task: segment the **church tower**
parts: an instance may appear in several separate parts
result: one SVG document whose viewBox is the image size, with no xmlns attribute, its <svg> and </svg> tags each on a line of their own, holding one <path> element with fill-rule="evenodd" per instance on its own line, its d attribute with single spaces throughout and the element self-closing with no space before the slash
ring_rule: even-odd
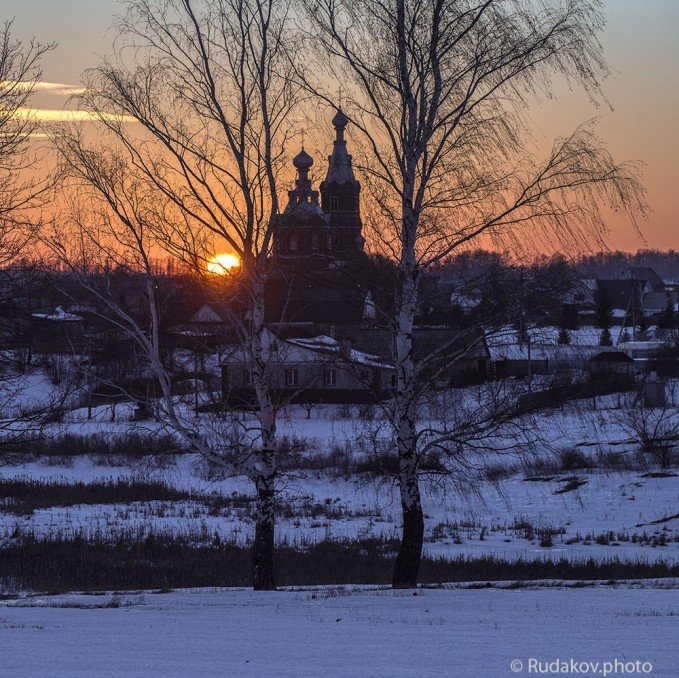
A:
<svg viewBox="0 0 679 678">
<path fill-rule="evenodd" d="M 319 193 L 313 189 L 308 175 L 313 163 L 312 157 L 303 149 L 292 161 L 298 175 L 293 189 L 288 192 L 288 203 L 284 211 L 279 217 L 275 243 L 275 251 L 277 256 L 284 259 L 293 260 L 324 254 L 324 245 L 328 240 L 327 233 L 328 229 L 327 220 L 318 202 Z"/>
<path fill-rule="evenodd" d="M 360 184 L 356 179 L 353 171 L 352 158 L 348 153 L 346 141 L 344 137 L 346 127 L 349 121 L 347 116 L 339 109 L 331 122 L 336 130 L 332 153 L 328 159 L 328 168 L 325 180 L 320 184 L 321 206 L 323 211 L 327 216 L 333 242 L 333 248 L 338 255 L 345 257 L 351 257 L 363 252 L 364 240 L 362 236 L 362 224 L 360 216 Z"/>
<path fill-rule="evenodd" d="M 320 205 L 318 191 L 313 190 L 309 172 L 313 164 L 313 159 L 304 149 L 292 160 L 298 175 L 293 189 L 288 192 L 288 204 L 279 218 L 275 242 L 275 255 L 284 260 L 305 264 L 315 260 L 339 264 L 354 259 L 363 252 L 364 239 L 361 234 L 362 228 L 359 205 L 360 185 L 354 176 L 351 157 L 348 153 L 344 133 L 349 119 L 339 110 L 332 120 L 336 134 L 325 180 L 320 184 Z"/>
</svg>

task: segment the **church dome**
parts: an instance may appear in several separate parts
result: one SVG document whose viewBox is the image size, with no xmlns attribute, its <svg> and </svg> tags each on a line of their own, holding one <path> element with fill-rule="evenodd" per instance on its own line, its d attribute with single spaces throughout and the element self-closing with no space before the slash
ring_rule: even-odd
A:
<svg viewBox="0 0 679 678">
<path fill-rule="evenodd" d="M 341 109 L 339 109 L 333 118 L 332 121 L 333 126 L 337 129 L 342 129 L 346 127 L 349 121 L 348 117 L 343 113 Z"/>
<path fill-rule="evenodd" d="M 299 170 L 306 170 L 310 169 L 313 164 L 313 158 L 302 148 L 301 152 L 293 159 L 293 165 Z"/>
</svg>

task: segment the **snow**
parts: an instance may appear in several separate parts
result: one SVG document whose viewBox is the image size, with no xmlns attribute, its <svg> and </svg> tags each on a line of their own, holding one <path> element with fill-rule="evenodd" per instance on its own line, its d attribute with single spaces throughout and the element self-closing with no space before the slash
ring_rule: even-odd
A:
<svg viewBox="0 0 679 678">
<path fill-rule="evenodd" d="M 610 559 L 679 562 L 679 484 L 676 477 L 645 477 L 639 472 L 613 472 L 591 471 L 576 474 L 583 485 L 575 491 L 557 494 L 572 474 L 557 473 L 552 480 L 526 481 L 522 472 L 496 482 L 481 482 L 472 494 L 442 489 L 436 483 L 423 481 L 423 504 L 425 515 L 425 553 L 448 557 L 493 555 L 502 559 L 567 559 L 573 561 Z M 400 509 L 396 486 L 361 477 L 334 477 L 326 473 L 306 471 L 281 479 L 279 500 L 290 507 L 290 517 L 277 519 L 276 541 L 294 543 L 374 535 L 397 536 L 400 528 Z M 0 513 L 0 543 L 11 535 L 18 523 L 26 531 L 47 535 L 58 531 L 64 534 L 115 534 L 128 530 L 193 535 L 218 535 L 242 543 L 252 538 L 254 527 L 252 509 L 211 516 L 207 505 L 189 500 L 180 502 L 145 502 L 45 508 L 23 517 Z M 3 477 L 49 479 L 64 482 L 104 480 L 137 476 L 161 479 L 171 485 L 203 494 L 217 492 L 226 498 L 233 493 L 252 495 L 252 485 L 244 476 L 218 481 L 202 478 L 198 457 L 184 454 L 169 468 L 159 468 L 150 460 L 141 460 L 134 468 L 98 466 L 91 458 L 77 458 L 71 467 L 55 467 L 36 462 L 1 469 Z M 540 531 L 555 531 L 552 547 L 540 546 Z M 319 505 L 328 511 L 310 511 Z"/>
<path fill-rule="evenodd" d="M 612 395 L 575 403 L 527 419 L 526 426 L 537 434 L 537 450 L 529 453 L 470 453 L 468 460 L 480 473 L 455 484 L 423 478 L 426 553 L 449 557 L 493 554 L 504 559 L 609 559 L 679 562 L 679 484 L 677 475 L 650 477 L 640 470 L 612 471 L 601 467 L 601 460 L 621 456 L 633 463 L 637 447 L 620 428 L 620 396 Z M 365 475 L 348 475 L 338 467 L 329 471 L 301 470 L 279 474 L 280 500 L 292 509 L 292 516 L 276 522 L 276 539 L 290 543 L 374 535 L 398 536 L 400 528 L 400 505 L 395 483 L 374 481 Z M 39 534 L 126 530 L 159 531 L 187 534 L 215 534 L 241 542 L 251 539 L 255 525 L 251 509 L 212 515 L 204 502 L 189 501 L 172 503 L 152 502 L 43 508 L 26 517 L 0 513 L 0 543 L 17 525 Z M 20 477 L 67 482 L 136 477 L 160 479 L 173 486 L 203 494 L 254 494 L 251 482 L 242 476 L 219 481 L 207 478 L 202 461 L 195 455 L 174 456 L 162 469 L 152 457 L 117 466 L 119 459 L 88 457 L 34 459 L 0 469 L 2 477 Z M 282 409 L 278 421 L 278 433 L 305 456 L 330 455 L 339 450 L 351 464 L 368 459 L 381 449 L 389 449 L 389 427 L 376 407 L 361 420 L 360 408 L 318 405 L 309 413 L 298 405 Z M 110 406 L 94 407 L 92 420 L 86 420 L 87 408 L 68 412 L 65 423 L 53 425 L 47 433 L 101 434 L 116 436 L 131 432 L 146 434 L 164 431 L 158 422 L 130 422 L 132 404 L 118 404 L 112 423 Z M 596 469 L 561 472 L 558 454 L 576 451 L 592 461 Z M 483 469 L 499 469 L 501 478 L 489 481 Z M 573 476 L 580 485 L 575 491 L 561 492 Z M 552 545 L 541 544 L 540 533 L 553 532 Z M 546 470 L 526 471 L 526 462 Z M 540 481 L 527 481 L 525 476 L 540 475 Z M 239 419 L 239 425 L 247 428 L 247 421 Z M 310 510 L 320 505 L 328 511 Z"/>
<path fill-rule="evenodd" d="M 506 327 L 496 332 L 488 332 L 486 336 L 490 357 L 494 361 L 507 359 L 514 360 L 527 360 L 530 353 L 531 360 L 572 360 L 583 362 L 594 355 L 606 349 L 599 346 L 601 330 L 595 327 L 583 327 L 568 330 L 570 344 L 562 345 L 558 343 L 560 328 L 551 326 L 526 328 L 526 333 L 530 339 L 530 349 L 526 342 L 522 343 L 518 342 L 518 333 L 513 327 Z"/>
<path fill-rule="evenodd" d="M 21 416 L 25 413 L 38 410 L 59 404 L 68 405 L 77 401 L 82 392 L 82 388 L 77 388 L 66 381 L 59 385 L 54 386 L 48 373 L 42 370 L 36 370 L 32 372 L 3 374 L 0 380 L 1 384 L 0 393 L 0 418 L 4 419 Z"/>
<path fill-rule="evenodd" d="M 370 588 L 323 589 L 258 593 L 242 590 L 186 590 L 160 594 L 137 592 L 117 597 L 119 608 L 107 608 L 111 595 L 72 595 L 31 597 L 0 603 L 0 655 L 4 675 L 21 676 L 171 677 L 188 676 L 371 676 L 449 676 L 468 678 L 528 675 L 529 660 L 600 662 L 599 676 L 605 662 L 628 661 L 650 662 L 654 678 L 676 677 L 679 604 L 677 589 L 629 584 L 612 587 L 498 589 L 472 589 L 393 591 Z M 523 672 L 512 674 L 510 662 L 523 661 Z"/>
<path fill-rule="evenodd" d="M 342 357 L 340 342 L 331 337 L 324 335 L 320 335 L 312 338 L 291 338 L 284 341 L 288 344 L 321 352 L 325 351 Z M 351 362 L 358 364 L 386 369 L 393 369 L 392 365 L 380 361 L 380 357 L 354 349 L 350 349 L 350 358 Z"/>
<path fill-rule="evenodd" d="M 203 590 L 92 595 L 29 596 L 0 602 L 0 674 L 16 676 L 322 676 L 454 676 L 458 678 L 510 676 L 510 661 L 528 660 L 639 661 L 652 663 L 654 676 L 676 676 L 679 599 L 676 581 L 616 585 L 471 588 L 420 589 L 416 594 L 368 587 L 302 590 L 261 593 L 235 589 Z M 472 463 L 500 466 L 504 472 L 495 482 L 480 477 L 463 488 L 424 479 L 425 551 L 432 556 L 493 555 L 501 558 L 608 559 L 679 562 L 679 484 L 676 475 L 655 476 L 636 470 L 525 471 L 521 456 L 486 454 Z M 329 538 L 399 534 L 400 508 L 396 486 L 334 469 L 280 474 L 280 500 L 293 508 L 292 517 L 277 520 L 276 540 L 291 543 Z M 0 512 L 0 544 L 17 527 L 40 534 L 130 530 L 219 535 L 242 542 L 251 539 L 255 524 L 247 509 L 212 515 L 200 501 L 46 507 L 24 517 Z M 161 479 L 176 487 L 227 496 L 234 492 L 252 495 L 252 484 L 244 477 L 208 480 L 196 455 L 180 455 L 162 469 L 150 458 L 110 467 L 94 456 L 64 460 L 41 458 L 0 469 L 3 478 L 22 477 L 70 482 L 133 477 Z M 541 413 L 530 425 L 539 430 L 540 448 L 529 461 L 557 464 L 559 451 L 576 450 L 595 461 L 600 454 L 622 453 L 634 456 L 635 446 L 620 429 L 620 397 L 615 394 Z M 347 448 L 353 461 L 374 455 L 376 445 L 390 441 L 378 408 L 361 420 L 358 407 L 316 406 L 308 419 L 305 408 L 290 406 L 280 412 L 278 433 L 300 443 L 303 456 Z M 129 423 L 132 404 L 119 404 L 112 423 L 110 406 L 95 407 L 90 422 L 85 408 L 72 411 L 48 432 L 120 434 L 163 430 L 157 422 Z M 43 401 L 56 392 L 44 374 L 34 373 L 21 382 L 23 406 Z M 539 530 L 554 530 L 553 546 L 540 546 Z M 333 515 L 310 515 L 309 505 L 333 508 Z M 581 483 L 577 490 L 559 493 L 574 476 Z M 520 525 L 530 525 L 534 534 L 526 534 Z"/>
<path fill-rule="evenodd" d="M 57 306 L 53 314 L 37 313 L 31 314 L 36 318 L 54 321 L 82 321 L 83 319 L 81 316 L 64 311 L 61 306 Z"/>
</svg>

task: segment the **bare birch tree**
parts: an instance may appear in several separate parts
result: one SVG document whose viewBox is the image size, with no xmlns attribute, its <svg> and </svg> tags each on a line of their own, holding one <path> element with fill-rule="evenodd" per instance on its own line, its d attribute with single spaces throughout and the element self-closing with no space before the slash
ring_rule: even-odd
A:
<svg viewBox="0 0 679 678">
<path fill-rule="evenodd" d="M 7 266 L 19 256 L 35 229 L 34 219 L 30 218 L 30 210 L 37 205 L 47 188 L 47 182 L 40 179 L 37 173 L 32 172 L 37 160 L 36 154 L 31 151 L 31 137 L 37 133 L 37 126 L 29 111 L 27 104 L 41 75 L 40 60 L 53 47 L 33 41 L 25 45 L 13 38 L 10 21 L 0 28 L 0 265 Z"/>
<path fill-rule="evenodd" d="M 556 95 L 558 82 L 583 89 L 594 101 L 603 101 L 599 87 L 609 71 L 597 38 L 605 22 L 597 0 L 301 0 L 312 27 L 308 34 L 313 67 L 297 74 L 303 84 L 330 104 L 338 103 L 328 81 L 342 82 L 345 112 L 363 140 L 366 152 L 363 173 L 371 191 L 376 240 L 397 263 L 396 302 L 392 320 L 398 385 L 392 414 L 397 449 L 404 533 L 393 576 L 394 587 L 416 586 L 423 541 L 423 516 L 418 475 L 420 453 L 416 420 L 419 365 L 412 355 L 418 299 L 418 286 L 423 270 L 483 238 L 522 244 L 529 251 L 544 242 L 584 245 L 606 232 L 603 205 L 632 213 L 645 207 L 636 166 L 618 164 L 598 141 L 590 122 L 557 140 L 546 158 L 539 161 L 527 151 L 532 132 L 526 111 L 532 102 Z"/>
<path fill-rule="evenodd" d="M 265 289 L 271 266 L 272 241 L 278 213 L 277 185 L 296 92 L 287 76 L 286 37 L 288 2 L 282 0 L 128 0 L 126 14 L 120 21 L 120 57 L 87 74 L 88 89 L 80 104 L 98 113 L 102 144 L 91 146 L 82 135 L 62 136 L 58 144 L 72 173 L 95 191 L 107 205 L 139 254 L 138 229 L 153 242 L 152 246 L 173 256 L 198 271 L 203 271 L 212 253 L 226 247 L 239 257 L 239 307 L 231 316 L 249 361 L 255 393 L 260 437 L 248 472 L 257 489 L 258 513 L 253 550 L 253 584 L 256 589 L 273 589 L 274 501 L 276 470 L 276 408 L 265 376 Z M 110 144 L 115 151 L 101 154 L 103 144 Z M 121 189 L 126 198 L 121 202 L 115 194 Z M 106 184 L 112 175 L 116 185 Z"/>
<path fill-rule="evenodd" d="M 35 137 L 38 131 L 36 122 L 30 113 L 28 105 L 36 84 L 41 78 L 41 60 L 54 46 L 33 41 L 23 43 L 12 36 L 12 21 L 0 26 L 0 275 L 0 304 L 12 302 L 30 286 L 35 284 L 36 275 L 27 261 L 31 258 L 28 251 L 39 225 L 35 210 L 42 205 L 50 182 L 39 170 L 40 153 L 36 150 Z M 14 459 L 7 455 L 19 444 L 37 438 L 41 433 L 47 419 L 60 406 L 60 398 L 56 396 L 48 402 L 31 405 L 26 404 L 27 375 L 23 374 L 23 357 L 13 360 L 10 351 L 3 351 L 0 360 L 0 465 Z M 25 331 L 20 323 L 5 319 L 3 330 L 12 335 L 18 335 Z"/>
</svg>

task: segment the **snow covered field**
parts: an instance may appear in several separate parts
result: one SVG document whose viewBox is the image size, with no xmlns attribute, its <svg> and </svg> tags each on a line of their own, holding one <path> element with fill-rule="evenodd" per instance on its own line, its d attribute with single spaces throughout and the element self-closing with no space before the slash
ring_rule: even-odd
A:
<svg viewBox="0 0 679 678">
<path fill-rule="evenodd" d="M 446 556 L 493 554 L 503 559 L 566 558 L 576 560 L 589 558 L 679 562 L 679 484 L 677 475 L 654 477 L 638 471 L 591 471 L 541 476 L 541 480 L 527 480 L 521 472 L 496 482 L 481 483 L 475 492 L 467 495 L 429 483 L 423 498 L 426 517 L 425 551 L 433 555 Z M 280 499 L 285 508 L 276 528 L 277 540 L 290 543 L 315 541 L 330 537 L 350 538 L 397 534 L 400 524 L 398 493 L 393 485 L 357 477 L 335 477 L 327 473 L 304 471 L 282 481 Z M 10 537 L 17 527 L 36 534 L 65 533 L 111 533 L 127 529 L 213 535 L 242 542 L 252 536 L 254 505 L 216 512 L 198 500 L 82 505 L 42 508 L 23 516 L 0 512 L 0 540 Z M 244 477 L 212 482 L 199 476 L 196 457 L 183 455 L 169 468 L 149 470 L 142 461 L 137 468 L 138 477 L 161 479 L 173 487 L 186 488 L 207 495 L 215 491 L 222 497 L 252 495 L 251 485 Z M 54 467 L 39 461 L 2 469 L 2 477 L 50 480 L 66 483 L 135 477 L 132 468 L 99 466 L 87 457 L 75 460 L 72 467 Z M 572 478 L 578 478 L 579 487 L 563 493 Z"/>
<path fill-rule="evenodd" d="M 457 678 L 500 678 L 513 675 L 537 675 L 530 662 L 565 661 L 590 662 L 589 675 L 626 675 L 674 678 L 679 664 L 679 594 L 676 588 L 632 584 L 613 587 L 444 590 L 422 589 L 415 593 L 373 589 L 325 589 L 263 593 L 240 590 L 202 590 L 128 594 L 113 600 L 118 607 L 110 607 L 112 596 L 65 595 L 0 602 L 0 674 L 9 676 L 176 677 L 197 676 L 356 676 L 453 676 Z M 640 671 L 612 673 L 616 659 L 630 667 L 637 661 Z"/>
<path fill-rule="evenodd" d="M 425 554 L 446 558 L 492 556 L 498 560 L 540 560 L 652 562 L 679 563 L 679 477 L 676 468 L 663 472 L 640 457 L 637 444 L 620 428 L 618 395 L 574 403 L 527 418 L 526 427 L 537 430 L 536 443 L 530 452 L 501 454 L 488 451 L 467 455 L 472 467 L 455 479 L 423 476 L 423 505 L 425 513 Z M 187 537 L 190 544 L 210 544 L 215 536 L 246 545 L 253 537 L 255 508 L 252 483 L 243 476 L 219 480 L 206 472 L 205 462 L 193 454 L 175 454 L 164 458 L 105 453 L 98 441 L 122 440 L 122 452 L 130 436 L 145 440 L 165 435 L 158 422 L 131 422 L 132 405 L 122 403 L 113 410 L 109 406 L 95 407 L 90 421 L 85 408 L 67 412 L 63 422 L 51 425 L 50 440 L 67 434 L 65 456 L 20 456 L 0 469 L 0 481 L 7 490 L 0 498 L 0 546 L 34 535 L 51 540 L 83 536 L 105 541 L 123 535 L 135 540 L 152 533 Z M 380 455 L 389 451 L 388 427 L 374 409 L 334 406 L 290 407 L 281 411 L 277 425 L 282 442 L 294 451 L 295 462 L 278 476 L 276 542 L 302 547 L 326 540 L 400 536 L 399 494 L 391 479 L 375 479 Z M 152 488 L 140 500 L 123 499 L 113 492 L 90 491 L 86 500 L 72 488 L 75 483 L 95 484 L 118 479 L 136 483 L 159 482 L 176 493 L 165 499 Z M 23 483 L 24 505 L 12 497 L 12 478 Z M 89 449 L 92 453 L 68 456 L 76 439 L 91 441 L 74 449 Z M 146 449 L 137 442 L 137 453 Z M 30 484 L 53 483 L 51 487 Z M 8 591 L 18 590 L 11 582 Z"/>
</svg>

